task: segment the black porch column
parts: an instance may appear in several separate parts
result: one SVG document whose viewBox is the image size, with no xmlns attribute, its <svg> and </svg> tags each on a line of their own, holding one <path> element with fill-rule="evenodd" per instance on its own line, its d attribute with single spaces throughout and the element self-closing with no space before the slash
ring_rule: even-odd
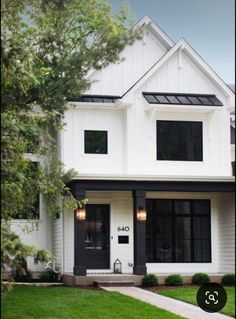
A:
<svg viewBox="0 0 236 319">
<path fill-rule="evenodd" d="M 133 274 L 138 275 L 142 275 L 146 274 L 147 269 L 146 268 L 146 254 L 145 250 L 146 244 L 146 222 L 137 220 L 137 210 L 140 206 L 141 207 L 145 208 L 145 201 L 146 191 L 142 190 L 137 190 L 133 191 L 133 209 L 134 231 L 134 261 Z"/>
<path fill-rule="evenodd" d="M 73 271 L 74 275 L 81 276 L 86 276 L 86 257 L 85 252 L 86 254 L 85 245 L 85 225 L 86 221 L 84 220 L 77 220 L 76 215 L 74 212 L 74 267 Z M 85 199 L 86 195 L 86 190 L 76 188 L 77 184 L 74 189 L 74 196 L 77 200 L 81 200 Z"/>
</svg>

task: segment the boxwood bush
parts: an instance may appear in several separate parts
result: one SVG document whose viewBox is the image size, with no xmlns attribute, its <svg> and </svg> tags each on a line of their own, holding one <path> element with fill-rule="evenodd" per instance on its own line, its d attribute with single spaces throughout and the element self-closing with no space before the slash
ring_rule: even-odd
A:
<svg viewBox="0 0 236 319">
<path fill-rule="evenodd" d="M 208 283 L 210 282 L 210 278 L 207 274 L 203 273 L 197 273 L 193 275 L 192 279 L 192 283 L 198 285 L 199 285 L 203 284 Z"/>
<path fill-rule="evenodd" d="M 165 280 L 165 284 L 168 286 L 179 286 L 183 285 L 183 279 L 181 275 L 177 274 L 171 274 L 173 275 L 169 275 Z"/>
<path fill-rule="evenodd" d="M 235 285 L 235 274 L 225 274 L 222 278 L 221 283 L 224 285 Z"/>
<path fill-rule="evenodd" d="M 143 276 L 142 281 L 142 286 L 149 287 L 158 285 L 158 279 L 156 275 L 154 274 L 147 274 Z"/>
</svg>

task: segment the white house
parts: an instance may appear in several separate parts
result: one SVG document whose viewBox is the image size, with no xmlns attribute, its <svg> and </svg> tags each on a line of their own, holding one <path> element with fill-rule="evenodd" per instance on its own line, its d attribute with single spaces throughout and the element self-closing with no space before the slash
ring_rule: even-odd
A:
<svg viewBox="0 0 236 319">
<path fill-rule="evenodd" d="M 51 221 L 41 210 L 39 230 L 29 234 L 22 234 L 24 240 L 52 250 L 57 258 L 57 266 L 62 274 L 69 273 L 79 276 L 85 276 L 91 273 L 114 273 L 114 264 L 117 259 L 121 262 L 122 273 L 140 275 L 147 273 L 192 273 L 196 272 L 221 273 L 234 272 L 235 217 L 234 212 L 234 181 L 231 164 L 230 113 L 234 111 L 234 93 L 183 38 L 175 43 L 146 15 L 135 27 L 144 27 L 143 39 L 125 48 L 121 55 L 125 58 L 122 62 L 110 65 L 101 70 L 91 72 L 89 78 L 93 82 L 91 88 L 77 100 L 69 102 L 69 107 L 65 115 L 66 126 L 61 133 L 61 158 L 67 170 L 73 168 L 80 174 L 70 183 L 71 191 L 77 199 L 87 198 L 86 220 L 79 220 L 74 212 L 66 209 L 59 219 Z M 13 221 L 13 226 L 16 230 L 24 221 Z"/>
</svg>

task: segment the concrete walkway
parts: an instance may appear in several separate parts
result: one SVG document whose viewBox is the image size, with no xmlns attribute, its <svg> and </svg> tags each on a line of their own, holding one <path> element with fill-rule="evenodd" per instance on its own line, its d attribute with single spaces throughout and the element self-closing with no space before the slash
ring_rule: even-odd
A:
<svg viewBox="0 0 236 319">
<path fill-rule="evenodd" d="M 134 287 L 100 287 L 107 291 L 115 291 L 120 293 L 137 299 L 148 303 L 160 308 L 162 308 L 168 311 L 189 319 L 227 319 L 231 318 L 231 317 L 218 313 L 207 313 L 197 306 L 192 305 L 178 300 L 156 294 L 152 292 L 140 288 Z"/>
</svg>

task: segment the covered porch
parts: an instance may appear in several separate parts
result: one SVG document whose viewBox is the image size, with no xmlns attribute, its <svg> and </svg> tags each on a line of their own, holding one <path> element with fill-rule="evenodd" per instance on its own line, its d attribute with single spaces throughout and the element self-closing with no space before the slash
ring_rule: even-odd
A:
<svg viewBox="0 0 236 319">
<path fill-rule="evenodd" d="M 189 278 L 189 274 L 201 271 L 214 275 L 220 275 L 226 272 L 233 272 L 234 264 L 234 179 L 230 177 L 224 178 L 199 178 L 195 177 L 187 178 L 161 178 L 135 177 L 123 178 L 119 177 L 101 178 L 87 177 L 74 180 L 69 184 L 73 194 L 79 201 L 88 197 L 88 204 L 86 208 L 86 220 L 77 219 L 75 213 L 73 219 L 74 234 L 73 241 L 73 250 L 65 252 L 65 258 L 70 257 L 72 264 L 65 268 L 64 275 L 70 281 L 83 283 L 82 282 L 94 281 L 94 276 L 134 276 L 135 282 L 139 283 L 143 275 L 150 272 L 158 274 L 164 277 L 168 273 L 182 273 Z M 147 202 L 153 202 L 167 199 L 170 203 L 179 200 L 191 203 L 195 201 L 210 201 L 210 207 L 209 216 L 210 226 L 209 230 L 210 234 L 210 260 L 207 256 L 199 261 L 193 252 L 193 241 L 198 238 L 193 238 L 186 243 L 184 250 L 185 258 L 178 260 L 177 247 L 171 252 L 172 256 L 165 255 L 166 260 L 155 256 L 150 260 L 150 255 L 161 247 L 157 245 L 147 252 L 148 236 L 147 228 L 150 229 L 150 212 L 147 211 L 147 220 L 138 218 L 138 209 L 147 209 Z M 91 238 L 89 238 L 89 223 L 94 223 L 97 219 L 97 230 L 103 224 L 100 234 L 101 238 L 97 235 L 97 243 L 91 247 Z M 121 268 L 118 272 L 114 269 L 117 258 Z M 193 228 L 194 218 L 190 218 L 189 222 Z M 106 220 L 101 218 L 102 214 L 109 216 Z M 71 279 L 74 275 L 78 279 Z M 186 253 L 188 248 L 191 253 Z M 176 242 L 172 237 L 172 242 Z"/>
</svg>

